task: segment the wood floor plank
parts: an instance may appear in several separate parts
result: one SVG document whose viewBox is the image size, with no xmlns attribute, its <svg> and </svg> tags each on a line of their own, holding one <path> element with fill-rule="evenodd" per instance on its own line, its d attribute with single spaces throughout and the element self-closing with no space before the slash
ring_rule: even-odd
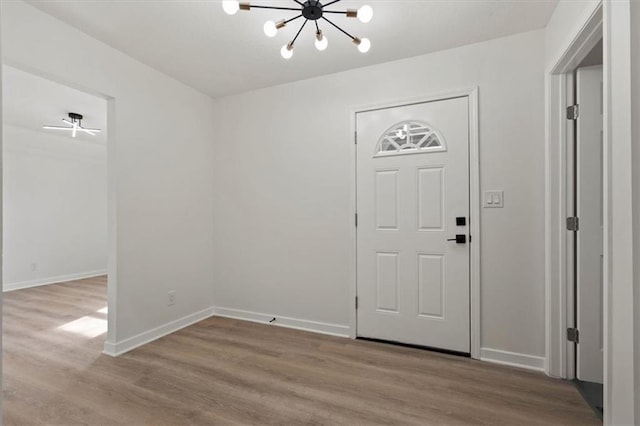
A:
<svg viewBox="0 0 640 426">
<path fill-rule="evenodd" d="M 4 353 L 3 420 L 5 425 L 213 425 L 280 424 L 373 425 L 477 424 L 498 425 L 553 424 L 597 425 L 601 424 L 570 383 L 549 378 L 539 373 L 483 363 L 465 358 L 367 341 L 351 340 L 224 318 L 210 318 L 116 358 L 101 354 L 105 333 L 92 329 L 92 336 L 76 324 L 103 325 L 107 314 L 99 311 L 106 306 L 106 276 L 4 293 Z"/>
</svg>

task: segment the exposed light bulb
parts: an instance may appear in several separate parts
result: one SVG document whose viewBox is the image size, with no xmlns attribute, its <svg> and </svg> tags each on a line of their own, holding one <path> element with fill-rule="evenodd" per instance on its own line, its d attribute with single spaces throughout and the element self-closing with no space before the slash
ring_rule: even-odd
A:
<svg viewBox="0 0 640 426">
<path fill-rule="evenodd" d="M 367 23 L 371 21 L 373 16 L 373 10 L 370 6 L 366 5 L 365 5 L 361 7 L 360 7 L 357 12 L 357 18 L 363 23 Z"/>
<path fill-rule="evenodd" d="M 239 10 L 239 1 L 235 0 L 222 0 L 222 5 L 223 9 L 227 14 L 232 15 L 236 14 Z"/>
<path fill-rule="evenodd" d="M 267 21 L 264 25 L 263 29 L 266 36 L 271 37 L 275 37 L 277 33 L 277 28 L 275 22 L 271 21 Z"/>
<path fill-rule="evenodd" d="M 326 36 L 323 35 L 322 31 L 318 31 L 316 34 L 315 46 L 319 51 L 323 51 L 327 48 L 328 44 L 328 40 L 327 40 Z"/>
<path fill-rule="evenodd" d="M 281 56 L 285 59 L 290 59 L 293 55 L 293 45 L 291 44 L 287 44 L 283 46 L 281 50 Z"/>
<path fill-rule="evenodd" d="M 358 50 L 362 53 L 366 53 L 370 50 L 371 46 L 371 43 L 369 39 L 365 38 L 363 38 L 358 45 Z"/>
</svg>

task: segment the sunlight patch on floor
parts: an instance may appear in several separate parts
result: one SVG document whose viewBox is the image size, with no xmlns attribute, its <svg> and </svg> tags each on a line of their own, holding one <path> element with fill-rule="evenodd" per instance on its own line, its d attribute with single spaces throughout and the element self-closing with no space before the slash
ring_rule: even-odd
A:
<svg viewBox="0 0 640 426">
<path fill-rule="evenodd" d="M 107 314 L 108 312 L 108 308 L 106 305 L 105 307 L 98 310 L 96 312 L 104 314 Z"/>
<path fill-rule="evenodd" d="M 94 338 L 107 332 L 107 320 L 88 316 L 83 317 L 60 326 L 57 329 L 81 335 L 90 338 Z"/>
</svg>

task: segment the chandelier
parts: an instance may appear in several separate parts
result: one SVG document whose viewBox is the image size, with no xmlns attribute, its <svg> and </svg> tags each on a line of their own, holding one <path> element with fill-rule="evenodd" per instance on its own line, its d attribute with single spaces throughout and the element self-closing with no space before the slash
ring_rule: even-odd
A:
<svg viewBox="0 0 640 426">
<path fill-rule="evenodd" d="M 334 0 L 324 4 L 317 0 L 308 0 L 304 2 L 296 0 L 291 0 L 296 3 L 298 7 L 289 7 L 254 5 L 248 2 L 241 2 L 234 0 L 223 0 L 222 5 L 225 12 L 230 15 L 236 14 L 239 10 L 248 11 L 252 9 L 267 9 L 299 12 L 299 14 L 289 19 L 284 19 L 277 22 L 267 21 L 264 25 L 264 33 L 269 37 L 275 37 L 278 31 L 299 18 L 305 19 L 293 39 L 281 48 L 282 58 L 289 59 L 293 56 L 294 45 L 305 25 L 311 21 L 315 24 L 315 45 L 318 50 L 322 51 L 326 49 L 329 42 L 318 24 L 320 20 L 329 24 L 352 40 L 360 52 L 365 53 L 369 51 L 371 46 L 370 39 L 353 36 L 325 16 L 329 14 L 344 15 L 348 18 L 356 18 L 365 23 L 369 23 L 373 16 L 373 11 L 371 7 L 366 5 L 356 9 L 348 9 L 343 11 L 333 10 L 326 10 L 326 8 L 342 0 Z"/>
<path fill-rule="evenodd" d="M 82 132 L 94 136 L 95 136 L 102 131 L 100 129 L 90 128 L 86 128 L 82 126 L 82 121 L 83 117 L 81 114 L 70 112 L 68 114 L 69 120 L 65 118 L 61 120 L 69 126 L 66 126 L 43 125 L 43 129 L 55 130 L 59 130 L 70 131 L 73 138 L 75 138 L 77 133 Z"/>
</svg>

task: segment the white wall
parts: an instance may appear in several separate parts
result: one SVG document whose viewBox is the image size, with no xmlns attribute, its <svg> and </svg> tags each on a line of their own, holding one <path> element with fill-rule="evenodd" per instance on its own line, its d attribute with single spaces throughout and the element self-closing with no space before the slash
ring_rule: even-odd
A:
<svg viewBox="0 0 640 426">
<path fill-rule="evenodd" d="M 0 121 L 0 169 L 2 168 L 3 134 L 3 124 L 1 119 Z M 0 219 L 3 215 L 2 196 L 3 189 L 2 180 L 2 173 L 0 173 Z M 3 268 L 3 255 L 2 238 L 0 238 L 0 268 Z M 0 329 L 2 326 L 3 317 L 2 312 L 2 293 L 0 290 Z M 2 99 L 2 68 L 0 65 L 0 99 Z M 3 373 L 2 362 L 0 362 L 0 386 L 2 386 L 3 380 Z M 2 57 L 3 49 L 2 50 L 3 40 L 2 34 L 0 30 L 0 57 Z M 0 359 L 2 359 L 3 338 L 0 334 Z M 3 15 L 2 11 L 3 7 L 1 2 L 0 5 L 0 23 L 2 20 Z M 0 220 L 0 235 L 3 235 L 2 224 L 2 220 Z M 0 116 L 2 116 L 3 107 L 1 102 L 0 104 Z M 0 398 L 0 415 L 2 412 L 2 398 Z M 1 273 L 0 275 L 0 284 L 3 284 Z"/>
<path fill-rule="evenodd" d="M 3 237 L 4 257 L 3 286 L 5 290 L 105 273 L 107 265 L 107 212 L 106 145 L 78 140 L 12 126 L 4 125 L 3 202 L 4 210 Z"/>
<path fill-rule="evenodd" d="M 633 178 L 634 186 L 634 252 L 635 258 L 634 262 L 635 268 L 634 274 L 635 302 L 634 308 L 635 320 L 635 391 L 635 418 L 637 422 L 640 418 L 640 120 L 635 119 L 633 123 L 633 147 L 634 155 L 633 166 L 634 174 Z M 631 2 L 631 52 L 632 68 L 631 72 L 632 82 L 632 117 L 640 117 L 640 2 Z"/>
<path fill-rule="evenodd" d="M 109 266 L 109 332 L 105 348 L 112 353 L 119 352 L 201 317 L 212 304 L 213 259 L 212 208 L 213 151 L 211 141 L 215 138 L 211 122 L 212 102 L 210 98 L 148 67 L 21 1 L 3 2 L 2 38 L 4 63 L 108 98 Z M 176 304 L 169 307 L 167 293 L 176 289 Z"/>
<path fill-rule="evenodd" d="M 524 362 L 539 363 L 544 350 L 544 31 L 535 31 L 469 46 L 251 92 L 217 100 L 214 117 L 217 131 L 213 179 L 215 192 L 215 304 L 220 307 L 339 325 L 349 327 L 349 287 L 352 243 L 350 239 L 354 208 L 350 201 L 354 168 L 349 152 L 353 141 L 350 131 L 350 107 L 417 97 L 443 91 L 479 86 L 481 181 L 482 190 L 505 189 L 505 209 L 482 210 L 481 309 L 483 347 L 525 355 Z"/>
</svg>

